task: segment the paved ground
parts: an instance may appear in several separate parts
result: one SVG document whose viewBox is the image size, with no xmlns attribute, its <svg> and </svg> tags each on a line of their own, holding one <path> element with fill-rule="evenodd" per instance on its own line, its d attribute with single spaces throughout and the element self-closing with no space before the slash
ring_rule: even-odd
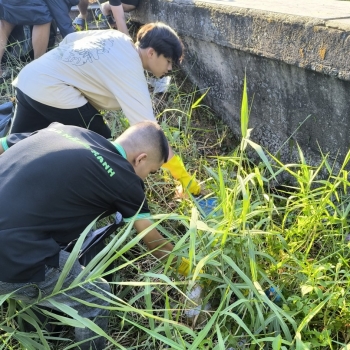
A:
<svg viewBox="0 0 350 350">
<path fill-rule="evenodd" d="M 350 30 L 350 1 L 332 0 L 254 0 L 204 0 L 205 2 L 228 5 L 241 8 L 259 10 L 277 13 L 307 17 L 311 17 L 324 20 L 327 26 L 346 30 Z M 98 4 L 92 4 L 89 8 L 94 9 L 98 8 Z M 77 10 L 77 6 L 74 6 L 71 11 L 75 14 Z"/>
<path fill-rule="evenodd" d="M 350 28 L 350 1 L 330 0 L 253 0 L 228 0 L 224 1 L 208 0 L 204 0 L 207 2 L 216 3 L 220 3 L 237 7 L 250 9 L 254 9 L 290 15 L 294 15 L 306 17 L 311 17 L 325 20 L 327 26 L 334 27 L 338 27 L 343 29 Z"/>
</svg>

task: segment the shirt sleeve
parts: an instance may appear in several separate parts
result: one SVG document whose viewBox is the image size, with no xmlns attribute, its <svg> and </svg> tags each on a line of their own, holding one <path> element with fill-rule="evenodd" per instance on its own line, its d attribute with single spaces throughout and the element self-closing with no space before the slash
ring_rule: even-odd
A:
<svg viewBox="0 0 350 350">
<path fill-rule="evenodd" d="M 114 6 L 118 6 L 121 5 L 121 0 L 111 0 L 109 1 L 110 5 Z"/>
<path fill-rule="evenodd" d="M 127 187 L 121 196 L 120 196 L 115 204 L 116 210 L 121 213 L 125 222 L 128 222 L 135 218 L 138 219 L 142 219 L 149 218 L 151 215 L 147 202 L 144 191 L 142 179 L 140 182 L 134 181 Z"/>
<path fill-rule="evenodd" d="M 20 133 L 16 134 L 11 134 L 6 137 L 0 138 L 0 143 L 5 151 L 20 141 L 26 138 L 32 134 L 30 133 Z"/>
</svg>

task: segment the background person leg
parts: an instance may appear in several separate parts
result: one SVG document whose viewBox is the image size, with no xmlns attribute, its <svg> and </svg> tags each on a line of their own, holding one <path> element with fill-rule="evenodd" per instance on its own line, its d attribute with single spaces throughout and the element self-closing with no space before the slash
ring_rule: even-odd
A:
<svg viewBox="0 0 350 350">
<path fill-rule="evenodd" d="M 50 32 L 50 28 L 51 22 L 40 25 L 34 25 L 33 27 L 32 38 L 32 42 L 34 54 L 34 59 L 38 58 L 44 54 L 47 50 L 49 40 Z"/>
<path fill-rule="evenodd" d="M 80 0 L 78 6 L 80 14 L 73 20 L 73 25 L 79 30 L 85 30 L 86 28 L 86 23 L 88 12 L 89 0 Z"/>
<path fill-rule="evenodd" d="M 87 17 L 87 11 L 89 4 L 89 0 L 80 0 L 78 5 L 79 11 L 80 13 L 78 17 L 86 19 Z"/>
<path fill-rule="evenodd" d="M 8 38 L 15 26 L 15 25 L 8 22 L 4 20 L 0 20 L 0 64 L 3 57 L 7 44 Z M 1 77 L 3 73 L 2 71 L 1 64 L 0 65 L 0 77 Z"/>
</svg>

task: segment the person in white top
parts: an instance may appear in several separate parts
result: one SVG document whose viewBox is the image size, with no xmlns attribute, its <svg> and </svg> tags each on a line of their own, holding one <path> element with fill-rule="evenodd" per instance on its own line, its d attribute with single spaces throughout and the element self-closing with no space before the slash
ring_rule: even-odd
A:
<svg viewBox="0 0 350 350">
<path fill-rule="evenodd" d="M 151 71 L 155 77 L 160 77 L 171 71 L 173 65 L 181 62 L 183 54 L 183 45 L 176 33 L 168 26 L 162 23 L 151 23 L 144 26 L 139 30 L 135 45 L 127 35 L 115 30 L 92 31 L 78 32 L 67 35 L 59 46 L 23 68 L 13 83 L 16 88 L 17 103 L 10 133 L 33 132 L 46 127 L 54 121 L 86 128 L 96 132 L 107 138 L 111 138 L 111 133 L 98 110 L 116 110 L 121 108 L 131 125 L 146 120 L 155 121 L 151 100 L 143 70 Z M 186 171 L 180 159 L 171 152 L 165 167 L 193 194 L 200 194 L 200 186 Z"/>
</svg>

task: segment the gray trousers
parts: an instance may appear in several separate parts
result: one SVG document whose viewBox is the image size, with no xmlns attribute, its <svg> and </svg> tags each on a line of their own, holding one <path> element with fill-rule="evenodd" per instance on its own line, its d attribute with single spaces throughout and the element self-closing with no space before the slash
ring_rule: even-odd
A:
<svg viewBox="0 0 350 350">
<path fill-rule="evenodd" d="M 53 300 L 64 304 L 76 310 L 80 316 L 88 318 L 105 331 L 107 331 L 108 321 L 108 310 L 85 305 L 76 300 L 72 299 L 71 297 L 83 300 L 88 303 L 97 304 L 105 307 L 109 305 L 106 301 L 91 294 L 87 291 L 96 292 L 103 295 L 104 292 L 110 292 L 110 286 L 105 280 L 100 279 L 92 283 L 84 283 L 82 287 L 77 287 L 58 294 L 52 297 Z M 59 267 L 57 268 L 46 266 L 45 277 L 45 281 L 41 282 L 21 283 L 14 283 L 0 282 L 0 295 L 9 293 L 19 289 L 16 293 L 12 295 L 12 299 L 18 299 L 28 304 L 37 302 L 40 294 L 44 297 L 51 294 L 55 286 L 66 261 L 70 254 L 61 250 Z M 79 345 L 81 350 L 102 350 L 106 349 L 104 337 L 99 337 L 92 340 L 89 340 Z M 61 289 L 67 289 L 75 278 L 82 271 L 83 267 L 76 260 Z M 87 328 L 75 328 L 75 342 L 81 342 L 92 337 L 96 337 L 96 333 Z M 56 308 L 47 300 L 39 300 L 38 304 L 52 309 Z"/>
</svg>

